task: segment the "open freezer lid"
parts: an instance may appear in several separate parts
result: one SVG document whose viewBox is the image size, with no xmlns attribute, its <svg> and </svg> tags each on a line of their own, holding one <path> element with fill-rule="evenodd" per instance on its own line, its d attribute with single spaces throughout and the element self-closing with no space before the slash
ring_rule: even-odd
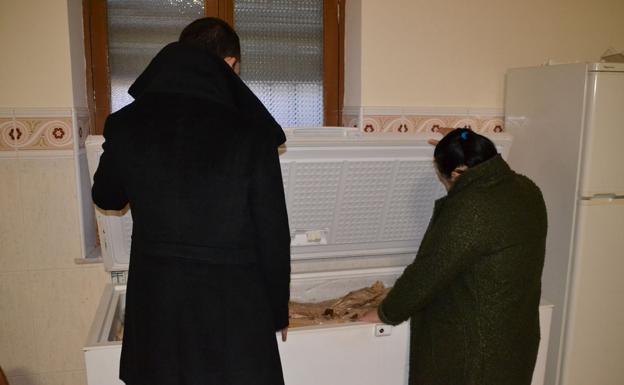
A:
<svg viewBox="0 0 624 385">
<path fill-rule="evenodd" d="M 287 142 L 279 151 L 290 226 L 293 264 L 315 261 L 315 270 L 332 270 L 337 261 L 362 257 L 370 259 L 384 259 L 383 265 L 394 266 L 392 259 L 399 256 L 414 258 L 429 221 L 435 200 L 446 194 L 432 167 L 433 147 L 426 142 L 436 134 L 361 134 L 357 129 L 343 128 L 286 129 Z M 110 271 L 128 270 L 132 223 L 130 212 L 104 212 L 96 208 L 96 213 L 105 268 Z M 102 152 L 103 136 L 90 136 L 86 143 L 90 173 L 92 178 Z M 507 157 L 512 142 L 509 134 L 494 134 L 489 137 L 494 141 L 503 157 Z"/>
</svg>

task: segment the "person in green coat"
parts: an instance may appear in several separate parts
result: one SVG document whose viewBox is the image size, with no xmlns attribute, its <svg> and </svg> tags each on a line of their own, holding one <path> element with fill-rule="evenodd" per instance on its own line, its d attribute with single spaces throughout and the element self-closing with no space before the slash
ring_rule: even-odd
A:
<svg viewBox="0 0 624 385">
<path fill-rule="evenodd" d="M 436 201 L 433 215 L 414 262 L 408 266 L 377 310 L 364 316 L 365 320 L 395 325 L 411 319 L 409 385 L 530 385 L 540 339 L 539 308 L 547 226 L 546 207 L 540 190 L 531 180 L 512 171 L 490 140 L 469 130 L 459 129 L 449 133 L 436 145 L 433 161 L 439 178 L 449 192 L 446 196 Z"/>
</svg>

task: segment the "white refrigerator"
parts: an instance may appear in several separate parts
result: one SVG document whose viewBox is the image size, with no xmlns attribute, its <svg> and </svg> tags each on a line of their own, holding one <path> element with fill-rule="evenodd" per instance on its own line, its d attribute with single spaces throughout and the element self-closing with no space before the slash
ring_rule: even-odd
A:
<svg viewBox="0 0 624 385">
<path fill-rule="evenodd" d="M 549 215 L 549 231 L 542 292 L 554 305 L 546 384 L 557 385 L 624 385 L 624 63 L 579 63 L 572 64 L 513 69 L 507 72 L 505 99 L 506 130 L 514 136 L 514 145 L 509 154 L 511 167 L 533 179 L 543 191 Z"/>
</svg>

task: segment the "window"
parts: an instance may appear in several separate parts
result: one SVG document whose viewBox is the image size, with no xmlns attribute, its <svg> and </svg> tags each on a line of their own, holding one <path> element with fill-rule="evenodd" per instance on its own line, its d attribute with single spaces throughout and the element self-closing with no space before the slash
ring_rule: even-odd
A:
<svg viewBox="0 0 624 385">
<path fill-rule="evenodd" d="M 205 15 L 219 17 L 234 25 L 241 39 L 242 58 L 241 77 L 263 102 L 280 123 L 285 127 L 330 126 L 338 125 L 342 106 L 343 70 L 344 0 L 99 0 L 85 0 L 85 43 L 87 56 L 90 103 L 95 133 L 102 133 L 106 116 L 132 101 L 126 90 L 156 53 L 166 44 L 176 40 L 183 27 L 193 20 Z"/>
</svg>

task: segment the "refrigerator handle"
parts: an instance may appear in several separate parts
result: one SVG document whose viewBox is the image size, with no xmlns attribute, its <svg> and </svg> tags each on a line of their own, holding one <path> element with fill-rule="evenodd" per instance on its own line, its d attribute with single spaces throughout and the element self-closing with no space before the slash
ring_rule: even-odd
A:
<svg viewBox="0 0 624 385">
<path fill-rule="evenodd" d="M 591 200 L 603 200 L 610 201 L 624 199 L 624 196 L 615 194 L 616 193 L 606 193 L 604 194 L 595 194 L 590 197 L 582 197 L 581 199 L 586 201 Z"/>
</svg>

